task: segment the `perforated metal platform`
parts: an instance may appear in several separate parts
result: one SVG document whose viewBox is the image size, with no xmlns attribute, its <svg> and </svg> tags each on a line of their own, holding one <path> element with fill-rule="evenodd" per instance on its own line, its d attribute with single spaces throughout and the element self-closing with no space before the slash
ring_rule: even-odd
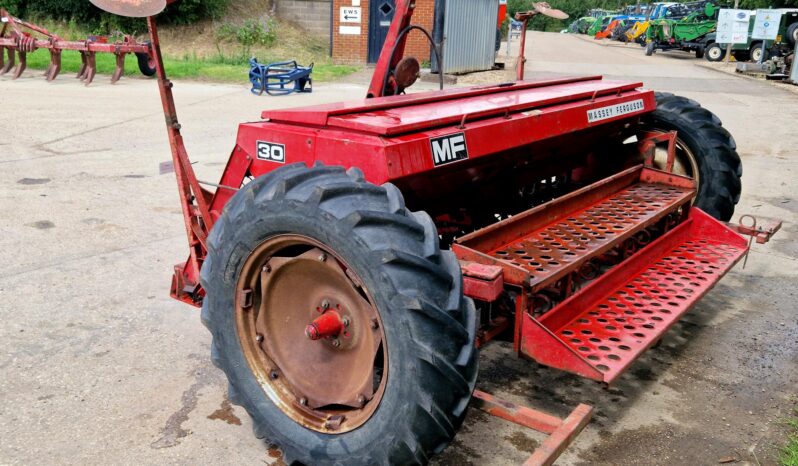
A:
<svg viewBox="0 0 798 466">
<path fill-rule="evenodd" d="M 571 371 L 608 383 L 615 379 L 642 353 L 653 344 L 700 299 L 704 296 L 747 251 L 747 242 L 736 233 L 694 207 L 688 220 L 591 284 L 538 319 L 526 315 L 524 324 L 525 352 L 541 363 Z M 548 346 L 559 344 L 563 346 L 556 357 Z"/>
<path fill-rule="evenodd" d="M 695 192 L 691 181 L 677 177 L 670 177 L 678 183 L 668 184 L 651 181 L 662 180 L 661 173 L 637 167 L 528 211 L 458 240 L 453 250 L 461 257 L 482 262 L 488 258 L 505 269 L 505 282 L 529 286 L 533 291 L 548 286 L 578 268 L 588 260 L 604 253 L 689 202 Z"/>
<path fill-rule="evenodd" d="M 592 206 L 534 232 L 518 241 L 489 252 L 491 256 L 508 261 L 529 271 L 531 278 L 530 284 L 534 286 L 551 278 L 559 278 L 561 269 L 566 269 L 569 264 L 576 263 L 603 250 L 602 246 L 617 244 L 620 239 L 640 229 L 689 200 L 693 190 L 656 184 L 640 183 L 622 190 Z"/>
</svg>

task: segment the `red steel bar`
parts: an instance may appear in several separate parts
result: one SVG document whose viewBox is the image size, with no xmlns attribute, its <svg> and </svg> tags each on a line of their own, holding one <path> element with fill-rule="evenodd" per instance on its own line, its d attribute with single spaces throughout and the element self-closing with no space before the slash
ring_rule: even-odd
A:
<svg viewBox="0 0 798 466">
<path fill-rule="evenodd" d="M 550 435 L 524 463 L 524 466 L 547 466 L 553 464 L 562 453 L 589 422 L 592 416 L 593 408 L 585 404 L 579 404 L 565 420 L 549 414 L 505 401 L 479 390 L 474 390 L 472 401 L 473 406 L 489 414 L 525 427 Z"/>
<path fill-rule="evenodd" d="M 88 40 L 86 41 L 76 41 L 56 40 L 52 41 L 44 39 L 37 39 L 32 42 L 35 49 L 51 49 L 106 53 L 150 53 L 150 48 L 149 44 L 131 42 L 103 43 Z M 11 47 L 16 48 L 18 45 L 18 41 L 10 37 L 2 37 L 0 40 L 0 47 Z"/>
<path fill-rule="evenodd" d="M 593 409 L 590 405 L 580 404 L 574 410 L 550 436 L 537 448 L 533 454 L 524 464 L 524 466 L 548 466 L 554 463 L 557 459 L 589 422 L 591 418 Z"/>
</svg>

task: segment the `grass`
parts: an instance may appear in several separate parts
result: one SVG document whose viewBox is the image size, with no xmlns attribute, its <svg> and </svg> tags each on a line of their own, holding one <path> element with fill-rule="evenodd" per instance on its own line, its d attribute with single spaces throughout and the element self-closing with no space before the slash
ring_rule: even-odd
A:
<svg viewBox="0 0 798 466">
<path fill-rule="evenodd" d="M 164 60 L 165 67 L 170 78 L 179 79 L 192 79 L 220 82 L 248 83 L 249 61 L 243 57 L 231 57 L 222 55 L 215 57 L 201 57 L 187 55 L 181 58 L 166 56 Z M 348 75 L 358 69 L 352 66 L 321 63 L 314 66 L 313 77 L 314 81 L 330 81 Z M 64 51 L 62 55 L 62 74 L 77 73 L 81 65 L 80 53 L 76 52 Z M 38 51 L 28 55 L 28 68 L 45 70 L 50 64 L 50 55 L 45 51 Z M 115 68 L 115 58 L 113 54 L 97 54 L 96 58 L 98 74 L 111 74 Z M 138 67 L 136 57 L 128 54 L 125 65 L 125 76 L 141 76 Z M 278 60 L 260 60 L 266 63 Z"/>
<path fill-rule="evenodd" d="M 798 407 L 794 411 L 794 416 L 786 420 L 786 423 L 790 431 L 786 445 L 781 449 L 780 462 L 782 466 L 798 466 Z"/>
<path fill-rule="evenodd" d="M 357 71 L 358 67 L 332 63 L 324 42 L 308 36 L 306 32 L 288 23 L 274 21 L 276 39 L 273 44 L 244 46 L 234 41 L 220 39 L 219 31 L 232 25 L 239 25 L 242 20 L 230 19 L 225 22 L 206 22 L 189 26 L 175 26 L 163 27 L 160 32 L 165 67 L 170 78 L 248 84 L 249 58 L 254 55 L 263 63 L 295 60 L 302 66 L 314 62 L 313 78 L 315 82 L 332 81 Z M 33 22 L 68 40 L 85 40 L 92 32 L 73 22 L 65 22 L 34 18 Z M 80 53 L 65 50 L 62 54 L 62 74 L 76 74 L 81 65 Z M 28 68 L 45 70 L 49 66 L 50 56 L 46 50 L 40 50 L 28 55 Z M 103 53 L 96 56 L 98 74 L 111 74 L 116 66 L 114 54 Z M 130 77 L 142 76 L 139 71 L 135 55 L 126 55 L 125 76 Z M 139 40 L 145 40 L 147 36 L 140 36 Z"/>
</svg>

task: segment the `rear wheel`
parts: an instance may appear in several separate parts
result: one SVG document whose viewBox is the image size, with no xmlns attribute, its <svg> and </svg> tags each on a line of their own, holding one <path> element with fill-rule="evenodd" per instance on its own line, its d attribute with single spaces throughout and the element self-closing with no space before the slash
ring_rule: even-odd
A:
<svg viewBox="0 0 798 466">
<path fill-rule="evenodd" d="M 733 50 L 731 53 L 735 60 L 739 62 L 745 62 L 749 60 L 750 60 L 750 52 L 746 50 L 739 51 L 741 50 L 735 51 Z"/>
<path fill-rule="evenodd" d="M 644 131 L 677 131 L 676 152 L 674 168 L 675 173 L 691 177 L 697 181 L 698 189 L 695 205 L 717 219 L 727 221 L 731 218 L 741 193 L 742 167 L 734 139 L 722 125 L 720 119 L 693 100 L 667 93 L 657 93 L 657 109 L 642 121 Z M 654 162 L 657 168 L 664 169 L 667 161 L 667 150 L 657 150 Z"/>
<path fill-rule="evenodd" d="M 140 72 L 144 75 L 150 77 L 155 75 L 156 71 L 155 62 L 149 54 L 145 53 L 136 53 L 137 61 Z"/>
<path fill-rule="evenodd" d="M 798 42 L 798 21 L 788 26 L 786 35 L 791 46 L 795 46 L 796 42 Z"/>
<path fill-rule="evenodd" d="M 713 62 L 718 62 L 722 61 L 725 57 L 725 51 L 721 45 L 717 43 L 711 43 L 707 48 L 705 52 L 705 56 L 708 61 Z"/>
<path fill-rule="evenodd" d="M 758 63 L 760 60 L 763 61 L 767 60 L 769 58 L 767 52 L 763 48 L 763 43 L 757 43 L 751 47 L 750 51 L 750 55 L 751 61 Z"/>
<path fill-rule="evenodd" d="M 695 56 L 698 59 L 704 58 L 705 51 L 704 46 L 699 46 L 694 50 Z"/>
<path fill-rule="evenodd" d="M 288 165 L 246 184 L 230 201 L 208 238 L 208 256 L 202 268 L 202 283 L 206 293 L 201 316 L 212 335 L 212 360 L 229 378 L 229 400 L 246 408 L 252 417 L 256 435 L 282 447 L 287 464 L 422 464 L 447 446 L 461 424 L 476 380 L 477 354 L 475 347 L 476 311 L 470 299 L 463 297 L 460 267 L 452 252 L 439 250 L 437 230 L 427 214 L 407 211 L 401 193 L 393 185 L 375 186 L 364 181 L 361 171 L 337 167 Z"/>
</svg>

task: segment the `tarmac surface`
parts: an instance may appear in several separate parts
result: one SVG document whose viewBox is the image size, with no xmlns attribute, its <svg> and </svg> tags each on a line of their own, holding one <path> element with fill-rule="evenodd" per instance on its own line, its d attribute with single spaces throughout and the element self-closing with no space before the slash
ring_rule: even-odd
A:
<svg viewBox="0 0 798 466">
<path fill-rule="evenodd" d="M 0 464 L 167 464 L 280 463 L 278 450 L 254 437 L 247 413 L 226 401 L 226 379 L 209 361 L 210 336 L 201 324 L 197 310 L 168 298 L 172 265 L 186 259 L 185 238 L 173 175 L 159 173 L 159 164 L 170 159 L 156 87 L 153 81 L 125 78 L 113 87 L 103 75 L 88 89 L 66 75 L 49 85 L 34 71 L 15 82 L 0 80 L 0 227 Z M 735 137 L 744 165 L 743 194 L 736 212 L 784 218 L 784 229 L 767 245 L 754 245 L 745 270 L 739 264 L 705 299 L 610 388 L 514 357 L 508 343 L 491 344 L 482 352 L 479 388 L 516 402 L 564 416 L 581 401 L 596 406 L 593 420 L 557 464 L 713 464 L 731 459 L 739 464 L 774 464 L 786 429 L 782 420 L 798 402 L 798 295 L 798 197 L 798 96 L 774 86 L 696 66 L 691 54 L 670 51 L 647 58 L 637 46 L 603 47 L 570 35 L 531 33 L 528 42 L 528 77 L 562 74 L 599 74 L 641 81 L 647 87 L 691 97 L 718 115 Z M 354 99 L 366 93 L 363 73 L 342 82 L 319 84 L 312 95 L 254 98 L 244 87 L 179 81 L 174 88 L 185 139 L 200 180 L 217 180 L 231 151 L 238 122 L 257 120 L 263 109 Z M 434 462 L 440 465 L 509 465 L 521 463 L 545 437 L 472 409 L 454 443 Z"/>
</svg>

